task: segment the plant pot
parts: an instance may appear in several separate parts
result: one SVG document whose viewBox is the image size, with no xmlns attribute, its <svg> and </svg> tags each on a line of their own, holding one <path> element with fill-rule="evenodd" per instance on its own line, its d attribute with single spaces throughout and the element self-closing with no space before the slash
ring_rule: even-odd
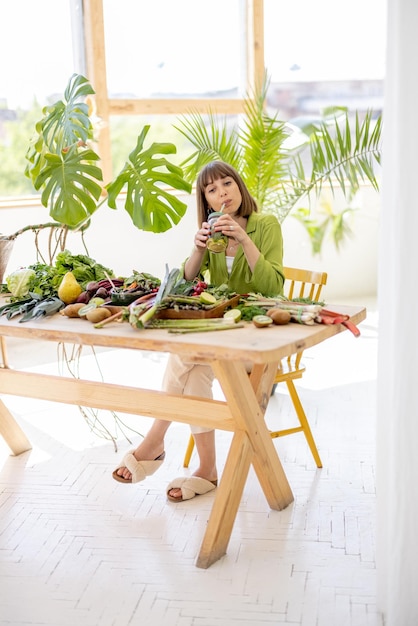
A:
<svg viewBox="0 0 418 626">
<path fill-rule="evenodd" d="M 0 238 L 0 283 L 3 283 L 3 279 L 5 274 L 7 265 L 13 248 L 14 243 L 14 239 Z"/>
</svg>

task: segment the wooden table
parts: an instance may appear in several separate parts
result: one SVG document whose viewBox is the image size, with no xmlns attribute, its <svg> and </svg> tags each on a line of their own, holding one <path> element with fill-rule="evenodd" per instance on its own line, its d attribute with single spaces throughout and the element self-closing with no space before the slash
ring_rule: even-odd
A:
<svg viewBox="0 0 418 626">
<path fill-rule="evenodd" d="M 4 348 L 6 336 L 25 339 L 30 350 L 30 340 L 43 340 L 61 343 L 175 353 L 196 361 L 210 364 L 225 396 L 225 401 L 211 400 L 194 397 L 170 395 L 160 391 L 16 370 L 8 367 L 0 368 L 0 393 L 155 417 L 183 422 L 234 432 L 230 448 L 196 563 L 198 567 L 207 568 L 225 554 L 251 463 L 271 509 L 281 510 L 293 502 L 293 495 L 265 422 L 264 415 L 269 400 L 275 374 L 279 361 L 290 354 L 311 347 L 345 330 L 343 325 L 303 325 L 295 323 L 258 329 L 249 323 L 244 328 L 224 331 L 183 334 L 173 334 L 161 329 L 135 330 L 127 323 L 112 323 L 102 329 L 96 329 L 90 322 L 80 319 L 70 319 L 57 314 L 51 317 L 24 323 L 0 317 L 0 339 Z M 30 449 L 30 442 L 4 403 L 0 399 L 0 433 L 16 456 Z M 356 325 L 366 318 L 366 311 L 364 307 L 330 306 L 326 307 L 348 315 Z M 247 360 L 255 364 L 249 377 L 245 366 Z"/>
</svg>

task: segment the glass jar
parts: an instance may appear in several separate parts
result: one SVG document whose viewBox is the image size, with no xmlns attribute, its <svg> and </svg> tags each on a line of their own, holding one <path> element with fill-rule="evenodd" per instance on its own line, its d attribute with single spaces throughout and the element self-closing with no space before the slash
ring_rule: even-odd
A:
<svg viewBox="0 0 418 626">
<path fill-rule="evenodd" d="M 221 232 L 214 231 L 214 226 L 219 217 L 224 214 L 221 212 L 212 212 L 208 217 L 208 221 L 211 231 L 209 237 L 207 241 L 207 247 L 210 252 L 217 253 L 224 252 L 228 245 L 228 237 Z"/>
</svg>

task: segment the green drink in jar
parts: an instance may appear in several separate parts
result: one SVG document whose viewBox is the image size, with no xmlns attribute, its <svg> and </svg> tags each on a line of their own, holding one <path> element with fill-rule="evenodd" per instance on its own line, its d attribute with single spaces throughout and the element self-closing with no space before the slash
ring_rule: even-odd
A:
<svg viewBox="0 0 418 626">
<path fill-rule="evenodd" d="M 212 212 L 208 217 L 208 221 L 210 228 L 210 233 L 209 237 L 207 241 L 207 247 L 210 252 L 217 253 L 224 252 L 228 245 L 228 237 L 221 232 L 217 232 L 214 230 L 214 226 L 219 217 L 223 214 L 221 210 L 220 212 Z"/>
</svg>

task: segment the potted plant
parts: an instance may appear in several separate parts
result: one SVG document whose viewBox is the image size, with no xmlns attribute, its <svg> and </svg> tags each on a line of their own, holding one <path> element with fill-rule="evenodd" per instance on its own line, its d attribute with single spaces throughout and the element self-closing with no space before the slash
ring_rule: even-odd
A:
<svg viewBox="0 0 418 626">
<path fill-rule="evenodd" d="M 303 224 L 314 241 L 316 253 L 320 251 L 324 233 L 318 240 L 318 229 L 313 229 L 309 208 L 295 210 L 303 198 L 319 197 L 324 185 L 328 184 L 332 192 L 337 186 L 350 203 L 360 187 L 361 182 L 369 181 L 375 190 L 379 189 L 377 173 L 380 165 L 382 120 L 381 115 L 374 119 L 372 111 L 367 112 L 362 122 L 357 112 L 354 117 L 354 127 L 346 108 L 338 107 L 326 110 L 322 118 L 307 120 L 291 120 L 288 124 L 266 112 L 266 100 L 268 81 L 266 77 L 262 88 L 253 97 L 246 97 L 244 118 L 241 127 L 230 129 L 225 120 L 209 111 L 207 117 L 198 113 L 182 116 L 177 128 L 194 147 L 193 153 L 181 164 L 188 180 L 193 181 L 202 167 L 211 160 L 218 159 L 228 162 L 239 171 L 262 211 L 275 213 L 281 223 L 294 209 L 295 215 Z M 339 244 L 348 233 L 348 229 L 344 228 L 344 215 L 334 215 L 323 226 L 338 229 L 333 241 Z"/>
<path fill-rule="evenodd" d="M 191 193 L 191 185 L 183 176 L 182 169 L 169 161 L 165 156 L 176 153 L 176 147 L 170 143 L 154 143 L 146 149 L 144 145 L 150 126 L 145 126 L 141 131 L 122 171 L 109 184 L 104 185 L 99 155 L 94 150 L 95 129 L 90 114 L 88 100 L 95 92 L 85 76 L 75 74 L 70 78 L 64 93 L 64 99 L 44 108 L 42 118 L 36 125 L 35 134 L 26 153 L 27 165 L 25 173 L 31 180 L 36 191 L 41 191 L 41 202 L 49 211 L 50 220 L 44 224 L 29 225 L 3 238 L 10 241 L 27 230 L 37 232 L 45 227 L 51 229 L 50 242 L 53 236 L 58 245 L 50 246 L 50 264 L 55 253 L 65 248 L 68 230 L 83 232 L 89 227 L 91 218 L 102 204 L 107 203 L 109 207 L 116 209 L 116 200 L 121 190 L 126 189 L 124 208 L 128 212 L 135 227 L 157 233 L 164 232 L 178 223 L 185 213 L 187 205 L 167 188 Z M 60 231 L 58 235 L 52 233 L 56 230 Z"/>
</svg>

